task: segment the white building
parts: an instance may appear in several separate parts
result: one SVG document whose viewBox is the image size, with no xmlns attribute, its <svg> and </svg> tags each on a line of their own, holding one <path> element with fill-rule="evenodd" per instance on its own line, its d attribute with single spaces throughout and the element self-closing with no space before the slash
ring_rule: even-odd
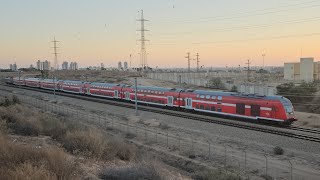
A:
<svg viewBox="0 0 320 180">
<path fill-rule="evenodd" d="M 319 74 L 320 72 L 320 62 L 314 62 L 314 58 L 302 58 L 301 57 L 300 62 L 292 63 L 285 63 L 284 66 L 284 79 L 292 81 L 301 81 L 312 82 L 315 80 L 319 80 L 320 76 Z"/>
<path fill-rule="evenodd" d="M 68 62 L 64 61 L 62 64 L 62 70 L 68 70 Z"/>
<path fill-rule="evenodd" d="M 122 64 L 120 60 L 118 63 L 118 69 L 122 69 Z"/>
<path fill-rule="evenodd" d="M 127 70 L 128 68 L 128 63 L 126 62 L 124 62 L 124 69 Z"/>
<path fill-rule="evenodd" d="M 40 70 L 44 70 L 49 71 L 51 69 L 51 65 L 49 61 L 46 60 L 42 62 L 39 60 L 37 62 L 37 69 Z"/>
<path fill-rule="evenodd" d="M 15 62 L 14 64 L 10 64 L 10 70 L 13 71 L 17 71 L 17 66 Z"/>
<path fill-rule="evenodd" d="M 78 66 L 77 62 L 71 62 L 70 64 L 70 68 L 68 69 L 73 70 L 78 70 Z"/>
</svg>

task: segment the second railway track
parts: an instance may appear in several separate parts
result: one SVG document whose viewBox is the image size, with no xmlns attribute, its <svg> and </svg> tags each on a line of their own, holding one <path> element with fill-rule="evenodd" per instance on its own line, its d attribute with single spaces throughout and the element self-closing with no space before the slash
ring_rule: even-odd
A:
<svg viewBox="0 0 320 180">
<path fill-rule="evenodd" d="M 315 142 L 320 142 L 320 130 L 316 129 L 306 128 L 294 126 L 289 127 L 285 128 L 281 128 L 270 126 L 261 125 L 229 120 L 223 120 L 219 118 L 204 116 L 205 115 L 194 114 L 190 113 L 157 108 L 143 105 L 139 107 L 139 110 L 151 112 L 161 114 L 178 117 L 201 121 L 223 125 L 245 129 L 257 131 L 262 132 L 288 137 L 310 141 Z M 84 96 L 73 94 L 57 91 L 56 95 L 74 98 L 95 102 L 117 106 L 122 107 L 134 109 L 136 107 L 132 103 L 117 101 L 104 98 L 99 98 L 87 96 Z M 3 86 L 14 88 L 23 89 L 45 93 L 52 94 L 52 90 L 37 89 L 28 87 L 18 87 L 11 85 L 5 85 Z M 0 88 L 0 90 L 12 92 L 11 90 Z"/>
</svg>

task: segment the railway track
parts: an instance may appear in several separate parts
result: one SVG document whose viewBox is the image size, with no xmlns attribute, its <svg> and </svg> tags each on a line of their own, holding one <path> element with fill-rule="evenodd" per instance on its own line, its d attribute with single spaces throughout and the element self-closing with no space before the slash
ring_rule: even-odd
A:
<svg viewBox="0 0 320 180">
<path fill-rule="evenodd" d="M 161 109 L 145 105 L 139 104 L 139 110 L 161 114 L 189 119 L 194 120 L 212 123 L 233 127 L 251 130 L 273 134 L 288 137 L 310 141 L 315 142 L 320 142 L 320 130 L 314 129 L 305 128 L 294 126 L 283 128 L 255 124 L 245 123 L 237 121 L 230 121 L 212 117 L 196 114 L 185 112 L 168 110 L 166 109 Z M 126 102 L 112 100 L 104 98 L 98 98 L 90 96 L 84 96 L 73 94 L 57 91 L 56 95 L 74 98 L 106 104 L 122 107 L 134 109 L 135 108 L 134 104 Z M 13 85 L 3 85 L 5 86 L 14 88 L 23 89 L 45 93 L 52 94 L 52 90 L 37 89 L 23 86 L 17 87 Z M 4 89 L 0 88 L 2 90 L 12 92 L 11 90 Z M 307 132 L 309 134 L 303 134 Z"/>
</svg>

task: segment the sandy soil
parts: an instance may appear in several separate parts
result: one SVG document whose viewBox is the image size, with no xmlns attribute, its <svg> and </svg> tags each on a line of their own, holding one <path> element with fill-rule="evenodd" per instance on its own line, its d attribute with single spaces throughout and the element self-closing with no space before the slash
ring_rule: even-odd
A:
<svg viewBox="0 0 320 180">
<path fill-rule="evenodd" d="M 298 121 L 294 122 L 294 125 L 299 126 L 309 127 L 316 128 L 320 128 L 320 114 L 309 113 L 303 112 L 295 112 L 296 118 L 297 116 Z"/>
</svg>

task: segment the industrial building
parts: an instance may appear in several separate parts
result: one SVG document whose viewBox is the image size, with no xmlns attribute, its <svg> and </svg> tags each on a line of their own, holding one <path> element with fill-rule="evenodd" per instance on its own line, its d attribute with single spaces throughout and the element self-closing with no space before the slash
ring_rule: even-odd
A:
<svg viewBox="0 0 320 180">
<path fill-rule="evenodd" d="M 286 80 L 295 81 L 299 81 L 312 82 L 316 80 L 320 80 L 320 62 L 314 62 L 314 58 L 300 58 L 300 62 L 290 63 L 285 63 L 284 66 L 284 79 Z"/>
<path fill-rule="evenodd" d="M 128 63 L 126 62 L 124 62 L 124 69 L 127 70 L 128 68 Z"/>
<path fill-rule="evenodd" d="M 120 60 L 118 63 L 118 69 L 122 69 L 122 62 Z"/>
</svg>

